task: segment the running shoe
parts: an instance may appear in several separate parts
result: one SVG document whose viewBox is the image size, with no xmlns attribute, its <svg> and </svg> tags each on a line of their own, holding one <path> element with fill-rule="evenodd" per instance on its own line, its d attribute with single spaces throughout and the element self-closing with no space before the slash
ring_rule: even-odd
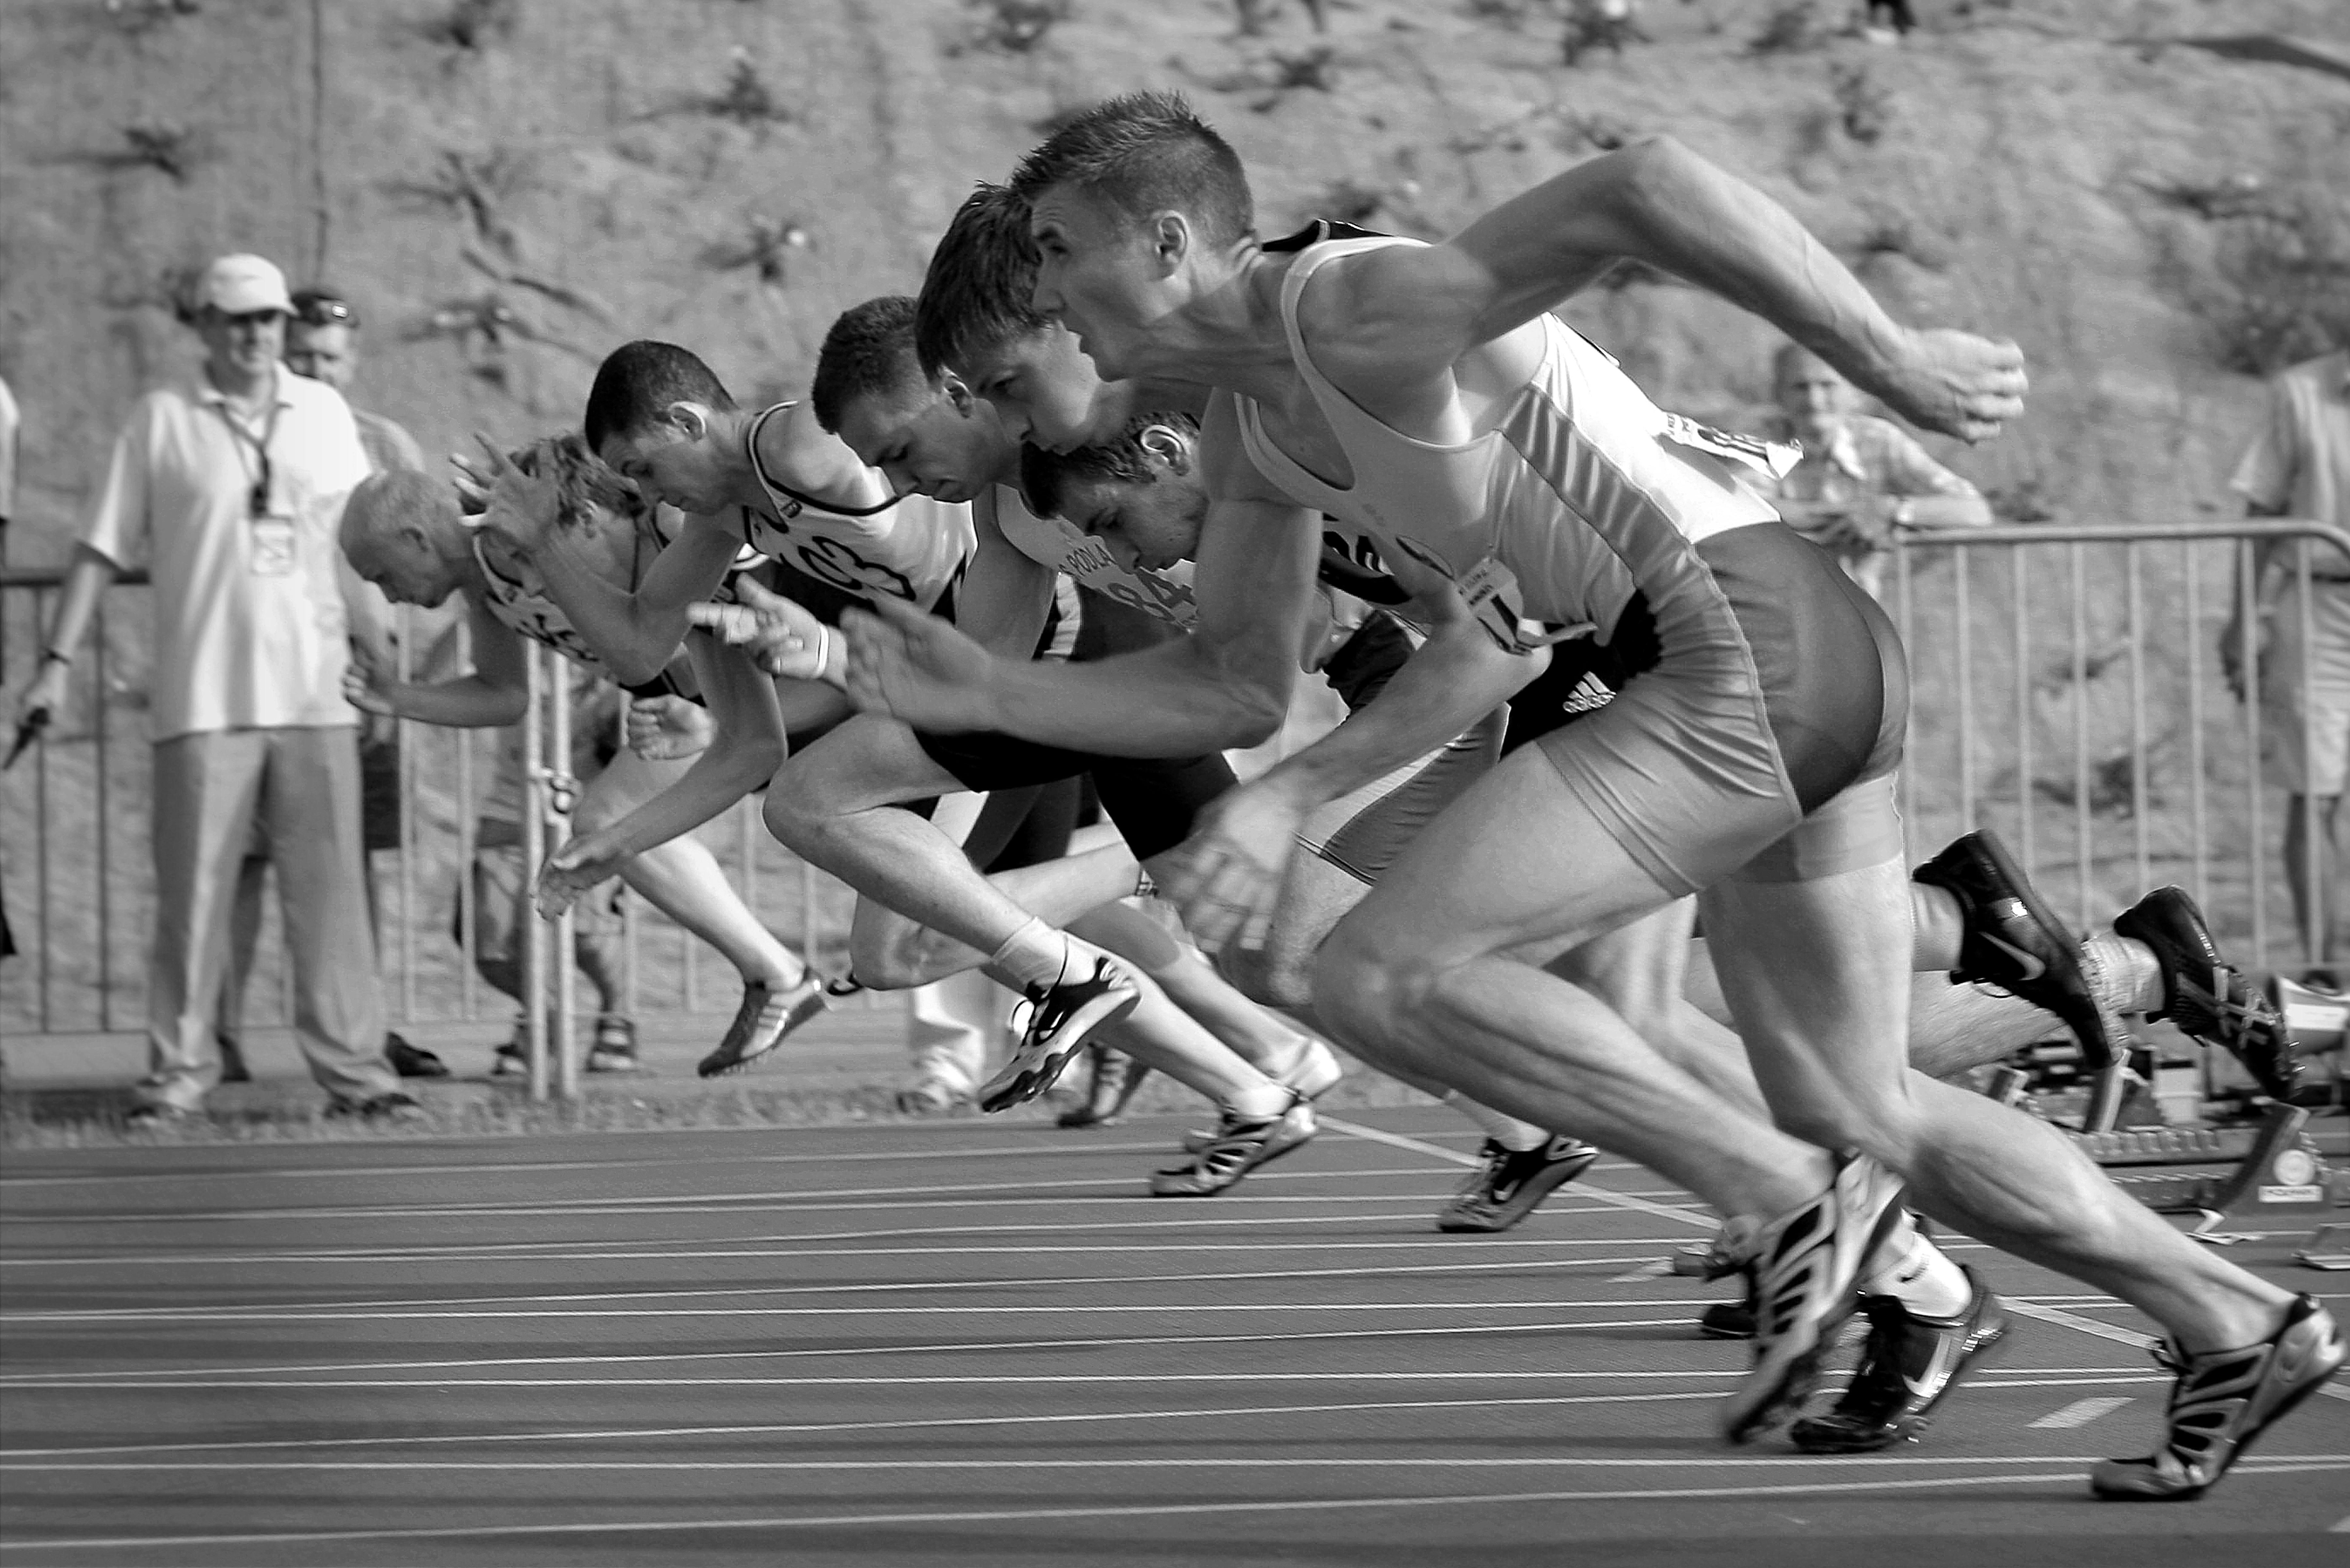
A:
<svg viewBox="0 0 2350 1568">
<path fill-rule="evenodd" d="M 1097 1044 L 1086 1048 L 1093 1067 L 1085 1100 L 1056 1117 L 1056 1125 L 1066 1129 L 1113 1126 L 1121 1123 L 1126 1107 L 1149 1075 L 1152 1069 L 1125 1054 Z"/>
<path fill-rule="evenodd" d="M 642 1071 L 643 1067 L 638 1054 L 636 1033 L 632 1019 L 618 1014 L 603 1014 L 598 1018 L 586 1064 L 587 1070 L 592 1073 L 611 1074 L 629 1074 Z"/>
<path fill-rule="evenodd" d="M 896 1092 L 893 1097 L 895 1107 L 902 1114 L 920 1116 L 949 1116 L 969 1101 L 969 1091 L 962 1086 L 938 1077 L 926 1077 Z"/>
<path fill-rule="evenodd" d="M 2154 954 L 2166 988 L 2160 1010 L 2147 1014 L 2151 1019 L 2169 1018 L 2178 1028 L 2206 1045 L 2219 1045 L 2238 1058 L 2272 1098 L 2288 1100 L 2297 1085 L 2299 1070 L 2282 1013 L 2240 972 L 2224 962 L 2196 902 L 2182 889 L 2174 886 L 2156 889 L 2113 920 L 2116 935 L 2143 943 Z"/>
<path fill-rule="evenodd" d="M 1751 1285 L 1741 1301 L 1717 1303 L 1703 1309 L 1697 1324 L 1700 1335 L 1711 1338 L 1731 1340 L 1752 1340 L 1756 1334 L 1757 1298 Z"/>
<path fill-rule="evenodd" d="M 1800 1406 L 1818 1380 L 1821 1362 L 1857 1301 L 1856 1282 L 1900 1211 L 1901 1182 L 1871 1158 L 1855 1155 L 1840 1164 L 1828 1189 L 1815 1199 L 1763 1226 L 1743 1219 L 1724 1229 L 1724 1243 L 1743 1263 L 1757 1300 L 1755 1353 L 1748 1379 L 1727 1398 L 1721 1414 L 1725 1435 L 1735 1443 L 1748 1440 Z"/>
<path fill-rule="evenodd" d="M 1274 1082 L 1289 1088 L 1307 1102 L 1315 1101 L 1341 1080 L 1344 1069 L 1337 1056 L 1324 1041 L 1311 1035 L 1300 1035 L 1301 1048 L 1289 1065 L 1272 1076 Z M 1194 1128 L 1187 1131 L 1180 1142 L 1184 1152 L 1196 1155 L 1203 1150 L 1220 1136 L 1217 1128 Z"/>
<path fill-rule="evenodd" d="M 829 1006 L 829 998 L 823 980 L 810 971 L 796 987 L 782 992 L 761 981 L 746 981 L 743 1000 L 728 1030 L 718 1045 L 697 1064 L 699 1076 L 708 1078 L 741 1071 L 778 1047 L 794 1031 Z"/>
<path fill-rule="evenodd" d="M 1278 1117 L 1246 1120 L 1227 1110 L 1222 1119 L 1217 1138 L 1199 1153 L 1191 1166 L 1160 1169 L 1151 1178 L 1150 1191 L 1153 1196 L 1211 1196 L 1231 1189 L 1247 1173 L 1309 1142 L 1316 1130 L 1308 1104 L 1300 1099 Z"/>
<path fill-rule="evenodd" d="M 993 1112 L 1035 1098 L 1052 1086 L 1094 1030 L 1121 1019 L 1132 1011 L 1139 997 L 1139 984 L 1123 964 L 1109 955 L 1098 954 L 1084 977 L 1050 986 L 1029 986 L 1024 992 L 1025 1022 L 1021 1041 L 997 1073 L 979 1088 L 976 1098 L 982 1111 Z"/>
<path fill-rule="evenodd" d="M 2345 1349 L 2335 1321 L 2310 1295 L 2296 1295 L 2276 1334 L 2255 1345 L 2189 1356 L 2168 1342 L 2156 1348 L 2157 1362 L 2178 1376 L 2167 1412 L 2168 1431 L 2162 1448 L 2145 1458 L 2102 1460 L 2092 1470 L 2090 1488 L 2100 1498 L 2126 1501 L 2187 1501 L 2211 1488 L 2264 1429 L 2320 1387 L 2345 1362 Z"/>
<path fill-rule="evenodd" d="M 396 1033 L 389 1033 L 384 1043 L 385 1055 L 398 1076 L 406 1078 L 444 1079 L 452 1075 L 450 1069 L 436 1054 L 413 1044 Z"/>
<path fill-rule="evenodd" d="M 1492 1233 L 1508 1231 L 1534 1210 L 1550 1192 L 1582 1173 L 1596 1159 L 1600 1151 L 1579 1139 L 1557 1135 L 1532 1150 L 1515 1151 L 1489 1137 L 1480 1150 L 1482 1162 L 1438 1214 L 1435 1225 L 1440 1231 Z"/>
<path fill-rule="evenodd" d="M 364 1098 L 338 1098 L 332 1101 L 324 1112 L 327 1118 L 354 1120 L 382 1125 L 420 1123 L 428 1119 L 429 1114 L 421 1104 L 406 1093 L 389 1092 Z"/>
<path fill-rule="evenodd" d="M 1950 891 L 1960 903 L 1964 929 L 1958 966 L 1949 971 L 1954 982 L 1982 982 L 2010 992 L 2061 1019 L 2079 1042 L 2091 1069 L 2101 1071 L 2117 1059 L 2111 1027 L 2089 984 L 2076 938 L 2038 895 L 1992 832 L 1983 830 L 1962 836 L 1913 872 L 1913 880 Z"/>
<path fill-rule="evenodd" d="M 493 1077 L 527 1076 L 528 1067 L 525 1042 L 518 1026 L 515 1036 L 499 1045 L 494 1054 L 491 1069 Z"/>
<path fill-rule="evenodd" d="M 1970 1270 L 1962 1268 L 1972 1292 L 1966 1310 L 1952 1319 L 1915 1314 L 1896 1297 L 1864 1295 L 1860 1307 L 1871 1324 L 1850 1385 L 1830 1412 L 1796 1421 L 1789 1432 L 1795 1448 L 1813 1454 L 1871 1452 L 1902 1441 L 1916 1441 L 1929 1424 L 1931 1412 L 1956 1385 L 1961 1372 L 2003 1340 L 2010 1323 L 1997 1298 Z"/>
</svg>

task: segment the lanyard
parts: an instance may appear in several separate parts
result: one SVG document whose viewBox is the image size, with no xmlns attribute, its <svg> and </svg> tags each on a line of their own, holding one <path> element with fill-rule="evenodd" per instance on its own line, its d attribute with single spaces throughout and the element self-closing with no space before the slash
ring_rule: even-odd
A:
<svg viewBox="0 0 2350 1568">
<path fill-rule="evenodd" d="M 258 470 L 248 493 L 249 516 L 255 519 L 268 515 L 272 486 L 272 467 L 268 450 L 283 405 L 276 398 L 277 386 L 273 379 L 269 411 L 262 433 L 258 439 L 232 413 L 226 400 L 215 405 L 238 444 L 239 469 L 244 468 L 244 448 L 252 447 Z"/>
</svg>

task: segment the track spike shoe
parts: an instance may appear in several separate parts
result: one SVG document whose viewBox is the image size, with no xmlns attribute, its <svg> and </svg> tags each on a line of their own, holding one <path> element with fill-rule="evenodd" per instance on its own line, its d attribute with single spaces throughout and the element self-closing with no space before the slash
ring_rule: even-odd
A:
<svg viewBox="0 0 2350 1568">
<path fill-rule="evenodd" d="M 1316 1132 L 1309 1103 L 1300 1099 L 1276 1118 L 1246 1119 L 1227 1111 L 1221 1121 L 1218 1137 L 1199 1152 L 1192 1165 L 1159 1170 L 1150 1180 L 1150 1193 L 1155 1196 L 1211 1196 L 1227 1190 L 1248 1173 L 1305 1145 Z"/>
<path fill-rule="evenodd" d="M 2102 1071 L 2116 1059 L 2113 1026 L 2088 982 L 2076 937 L 2043 901 L 1994 834 L 1985 829 L 1962 836 L 1913 872 L 1913 880 L 1950 892 L 1959 901 L 1964 923 L 1958 966 L 1950 971 L 1953 981 L 1986 983 L 2008 992 L 2055 1015 L 2074 1033 L 2092 1070 Z"/>
<path fill-rule="evenodd" d="M 2163 978 L 2165 995 L 2160 1010 L 2147 1014 L 2151 1020 L 2167 1018 L 2202 1044 L 2220 1046 L 2237 1057 L 2272 1099 L 2288 1100 L 2298 1084 L 2299 1069 L 2282 1013 L 2238 971 L 2224 962 L 2197 903 L 2182 889 L 2174 886 L 2156 889 L 2113 920 L 2116 935 L 2140 942 L 2153 953 Z"/>
<path fill-rule="evenodd" d="M 778 991 L 763 981 L 746 981 L 743 999 L 737 1012 L 718 1045 L 697 1064 L 698 1075 L 708 1078 L 742 1071 L 779 1047 L 791 1033 L 830 1005 L 824 981 L 811 971 L 793 989 Z"/>
<path fill-rule="evenodd" d="M 1999 1344 L 2009 1331 L 2009 1318 L 1998 1300 L 1970 1270 L 1963 1269 L 1972 1292 L 1966 1310 L 1954 1318 L 1938 1318 L 1914 1313 L 1896 1297 L 1866 1295 L 1860 1304 L 1871 1325 L 1850 1384 L 1830 1412 L 1796 1421 L 1789 1434 L 1796 1449 L 1812 1453 L 1866 1453 L 1919 1438 L 1935 1409 L 1968 1367 Z"/>
<path fill-rule="evenodd" d="M 2217 1482 L 2263 1431 L 2322 1386 L 2345 1360 L 2344 1341 L 2334 1318 L 2305 1293 L 2293 1299 L 2277 1333 L 2255 1345 L 2189 1356 L 2168 1343 L 2157 1348 L 2156 1361 L 2178 1376 L 2166 1413 L 2167 1431 L 2162 1448 L 2144 1458 L 2102 1460 L 2092 1470 L 2091 1489 L 2097 1497 L 2121 1501 L 2187 1501 L 2199 1496 Z"/>
<path fill-rule="evenodd" d="M 1901 1182 L 1872 1158 L 1856 1155 L 1841 1162 L 1828 1188 L 1815 1199 L 1764 1225 L 1742 1219 L 1725 1228 L 1724 1241 L 1742 1261 L 1757 1302 L 1755 1351 L 1748 1378 L 1725 1400 L 1721 1416 L 1724 1433 L 1733 1442 L 1745 1442 L 1799 1407 L 1816 1384 L 1823 1358 L 1857 1303 L 1856 1283 L 1900 1212 Z"/>
<path fill-rule="evenodd" d="M 1149 1076 L 1152 1069 L 1125 1054 L 1097 1044 L 1086 1048 L 1093 1066 L 1085 1100 L 1056 1118 L 1056 1126 L 1068 1129 L 1115 1126 L 1122 1121 L 1125 1108 Z"/>
<path fill-rule="evenodd" d="M 1549 1193 L 1586 1170 L 1601 1151 L 1577 1138 L 1555 1135 L 1533 1150 L 1515 1151 L 1489 1137 L 1480 1150 L 1482 1162 L 1436 1216 L 1436 1229 L 1447 1232 L 1493 1233 L 1509 1231 L 1534 1211 Z"/>
<path fill-rule="evenodd" d="M 1088 1034 L 1131 1013 L 1140 996 L 1139 981 L 1124 964 L 1108 954 L 1096 953 L 1078 976 L 1050 986 L 1029 986 L 1025 991 L 1026 1020 L 1021 1041 L 996 1073 L 978 1089 L 976 1098 L 982 1111 L 994 1112 L 1034 1098 L 1049 1089 L 1084 1045 Z"/>
</svg>

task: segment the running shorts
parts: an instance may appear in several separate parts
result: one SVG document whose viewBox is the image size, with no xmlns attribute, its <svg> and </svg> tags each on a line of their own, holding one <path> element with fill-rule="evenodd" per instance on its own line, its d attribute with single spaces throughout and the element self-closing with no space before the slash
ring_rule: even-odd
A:
<svg viewBox="0 0 2350 1568">
<path fill-rule="evenodd" d="M 1370 886 L 1429 823 L 1498 761 L 1511 710 L 1497 709 L 1451 742 L 1315 810 L 1296 836 L 1301 847 Z"/>
<path fill-rule="evenodd" d="M 1605 706 L 1534 742 L 1617 839 L 1672 895 L 1687 895 L 1731 877 L 1757 881 L 1814 880 L 1900 858 L 1903 840 L 1889 779 L 1899 763 L 1908 701 L 1907 671 L 1898 636 L 1881 608 L 1822 552 L 1775 520 L 1717 534 L 1692 547 L 1709 573 L 1656 607 L 1659 657 Z"/>
<path fill-rule="evenodd" d="M 968 790 L 994 791 L 1050 783 L 1084 774 L 1092 776 L 1105 812 L 1120 831 L 1137 858 L 1146 860 L 1172 848 L 1191 836 L 1197 812 L 1233 785 L 1236 777 L 1221 754 L 1164 760 L 1103 756 L 1054 747 L 995 732 L 941 734 L 918 732 L 916 737 L 925 753 Z"/>
</svg>

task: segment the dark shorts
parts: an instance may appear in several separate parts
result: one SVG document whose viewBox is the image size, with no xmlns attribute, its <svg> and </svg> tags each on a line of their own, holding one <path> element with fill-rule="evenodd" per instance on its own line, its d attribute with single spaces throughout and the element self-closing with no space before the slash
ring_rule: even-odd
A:
<svg viewBox="0 0 2350 1568">
<path fill-rule="evenodd" d="M 1090 775 L 1105 811 L 1139 859 L 1148 859 L 1174 847 L 1191 836 L 1197 812 L 1235 784 L 1235 776 L 1221 754 L 1167 760 L 1109 757 L 1065 750 L 989 732 L 948 735 L 918 732 L 916 737 L 925 753 L 968 790 L 993 792 Z"/>
<path fill-rule="evenodd" d="M 363 850 L 397 849 L 402 846 L 400 744 L 397 738 L 379 744 L 362 744 L 359 749 L 362 842 Z"/>
</svg>

